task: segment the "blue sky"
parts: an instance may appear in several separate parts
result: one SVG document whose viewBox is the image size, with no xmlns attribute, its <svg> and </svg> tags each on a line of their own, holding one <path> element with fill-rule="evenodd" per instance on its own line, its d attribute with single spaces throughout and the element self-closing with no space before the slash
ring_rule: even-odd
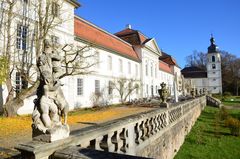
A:
<svg viewBox="0 0 240 159">
<path fill-rule="evenodd" d="M 82 5 L 82 7 L 78 8 L 75 13 L 98 26 L 112 33 L 117 32 L 125 28 L 126 24 L 131 24 L 133 29 L 138 30 L 150 38 L 154 37 L 156 39 L 159 46 L 162 50 L 172 55 L 177 61 L 182 68 L 185 66 L 185 57 L 193 52 L 194 50 L 206 52 L 209 45 L 210 34 L 213 33 L 216 40 L 216 43 L 219 47 L 219 49 L 227 51 L 240 57 L 240 0 L 144 0 L 78 0 Z"/>
</svg>

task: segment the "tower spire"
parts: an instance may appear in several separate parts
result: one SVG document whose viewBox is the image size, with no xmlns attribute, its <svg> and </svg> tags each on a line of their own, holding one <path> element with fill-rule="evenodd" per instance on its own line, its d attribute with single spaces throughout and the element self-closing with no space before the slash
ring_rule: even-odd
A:
<svg viewBox="0 0 240 159">
<path fill-rule="evenodd" d="M 215 44 L 215 40 L 212 33 L 211 34 L 210 42 L 211 44 L 208 48 L 208 53 L 213 53 L 217 52 L 217 45 Z"/>
</svg>

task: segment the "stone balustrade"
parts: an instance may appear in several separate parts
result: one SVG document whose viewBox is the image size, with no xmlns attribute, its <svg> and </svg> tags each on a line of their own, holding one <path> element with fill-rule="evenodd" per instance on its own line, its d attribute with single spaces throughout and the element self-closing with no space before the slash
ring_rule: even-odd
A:
<svg viewBox="0 0 240 159">
<path fill-rule="evenodd" d="M 207 105 L 217 107 L 221 107 L 221 101 L 220 100 L 215 98 L 211 96 L 206 96 L 207 101 Z"/>
<path fill-rule="evenodd" d="M 170 129 L 172 125 L 176 124 L 180 118 L 181 118 L 189 112 L 195 107 L 200 105 L 203 108 L 206 104 L 206 100 L 205 96 L 198 98 L 178 103 L 174 105 L 170 105 L 170 108 L 161 108 L 147 112 L 141 113 L 123 118 L 111 121 L 94 126 L 84 128 L 77 131 L 71 132 L 70 137 L 66 139 L 57 141 L 50 143 L 45 143 L 37 141 L 31 141 L 30 143 L 22 144 L 18 145 L 17 149 L 21 151 L 23 155 L 27 158 L 33 157 L 37 159 L 43 159 L 47 158 L 52 155 L 58 150 L 60 150 L 70 146 L 75 146 L 83 148 L 87 148 L 104 151 L 132 155 L 138 155 L 140 151 L 146 147 L 152 141 L 158 138 L 165 130 Z"/>
</svg>

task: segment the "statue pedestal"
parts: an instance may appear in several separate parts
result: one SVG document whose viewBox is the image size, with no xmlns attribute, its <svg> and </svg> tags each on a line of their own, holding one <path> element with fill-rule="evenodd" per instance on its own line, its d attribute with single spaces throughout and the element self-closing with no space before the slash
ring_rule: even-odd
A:
<svg viewBox="0 0 240 159">
<path fill-rule="evenodd" d="M 169 108 L 169 104 L 167 103 L 160 103 L 160 107 L 165 108 Z"/>
<path fill-rule="evenodd" d="M 44 133 L 38 130 L 33 128 L 32 136 L 33 140 L 41 141 L 46 142 L 51 142 L 67 138 L 68 136 L 69 138 L 70 130 L 68 125 L 58 125 L 51 129 L 48 129 L 46 133 Z"/>
</svg>

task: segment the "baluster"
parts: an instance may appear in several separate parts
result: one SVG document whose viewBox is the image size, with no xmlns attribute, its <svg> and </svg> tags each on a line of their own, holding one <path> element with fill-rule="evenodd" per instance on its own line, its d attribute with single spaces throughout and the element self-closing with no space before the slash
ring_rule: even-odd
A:
<svg viewBox="0 0 240 159">
<path fill-rule="evenodd" d="M 88 147 L 86 148 L 95 149 L 96 149 L 95 145 L 96 147 L 96 139 L 94 139 L 89 142 L 90 143 Z"/>
<path fill-rule="evenodd" d="M 126 153 L 129 155 L 136 155 L 136 145 L 135 141 L 136 137 L 135 129 L 136 123 L 135 124 L 131 124 L 127 126 L 127 130 L 126 133 L 127 137 L 126 141 L 127 147 Z"/>
<path fill-rule="evenodd" d="M 140 143 L 140 139 L 141 133 L 140 135 L 141 131 L 139 125 L 141 124 L 137 123 L 136 123 L 134 127 L 135 137 L 136 135 L 135 139 L 135 143 L 138 144 Z"/>
<path fill-rule="evenodd" d="M 102 139 L 99 144 L 100 148 L 105 151 L 109 151 L 108 146 L 108 135 L 104 135 Z"/>
<path fill-rule="evenodd" d="M 103 150 L 100 146 L 100 144 L 103 138 L 103 136 L 99 136 L 101 137 L 97 137 L 95 140 L 95 149 L 98 150 Z"/>
<path fill-rule="evenodd" d="M 169 120 L 168 113 L 166 112 L 164 113 L 163 113 L 164 127 L 165 127 L 169 124 Z"/>
<path fill-rule="evenodd" d="M 114 132 L 110 132 L 109 134 L 108 132 L 107 144 L 109 153 L 110 152 L 114 152 L 115 150 L 115 145 L 116 144 L 112 143 L 112 137 L 114 136 Z"/>
<path fill-rule="evenodd" d="M 149 131 L 149 135 L 153 135 L 154 133 L 154 125 L 155 127 L 154 122 L 154 117 L 152 117 L 149 122 L 149 129 L 150 127 Z"/>
<path fill-rule="evenodd" d="M 161 118 L 162 114 L 159 114 L 157 119 L 158 125 L 158 130 L 160 131 L 162 127 L 162 122 Z"/>
<path fill-rule="evenodd" d="M 153 120 L 154 124 L 154 134 L 157 133 L 158 125 L 158 120 L 157 122 L 158 115 L 156 115 Z"/>
<path fill-rule="evenodd" d="M 150 128 L 151 130 L 150 125 L 150 119 L 147 119 L 144 125 L 146 130 L 145 137 L 146 139 L 149 138 L 150 134 Z"/>
<path fill-rule="evenodd" d="M 172 121 L 172 113 L 171 112 L 173 111 L 169 111 L 168 113 L 169 119 L 169 123 L 173 122 Z"/>
<path fill-rule="evenodd" d="M 142 121 L 139 127 L 140 129 L 141 134 L 140 137 L 141 140 L 144 141 L 145 130 L 144 127 L 144 121 Z"/>
<path fill-rule="evenodd" d="M 142 134 L 141 138 L 144 142 L 147 138 L 148 136 L 149 138 L 148 132 L 149 134 L 148 122 L 148 118 L 144 123 L 144 120 L 142 126 L 143 136 Z"/>
<path fill-rule="evenodd" d="M 117 131 L 116 130 L 116 135 L 115 140 L 111 141 L 115 143 L 116 143 L 115 150 L 115 152 L 120 153 L 122 153 L 121 148 L 123 147 L 124 143 L 120 136 L 122 131 L 122 129 L 121 129 Z"/>
<path fill-rule="evenodd" d="M 126 130 L 127 129 L 123 128 L 121 133 L 120 134 L 120 138 L 123 142 L 122 147 L 120 147 L 120 149 L 122 153 L 126 153 L 127 148 L 128 146 L 126 140 L 127 142 L 127 135 L 128 135 Z"/>
<path fill-rule="evenodd" d="M 161 114 L 160 118 L 161 124 L 160 123 L 161 129 L 164 128 L 164 114 Z"/>
<path fill-rule="evenodd" d="M 114 152 L 117 152 L 118 150 L 118 142 L 120 139 L 117 131 L 115 131 L 111 139 L 111 141 L 114 145 Z"/>
</svg>

